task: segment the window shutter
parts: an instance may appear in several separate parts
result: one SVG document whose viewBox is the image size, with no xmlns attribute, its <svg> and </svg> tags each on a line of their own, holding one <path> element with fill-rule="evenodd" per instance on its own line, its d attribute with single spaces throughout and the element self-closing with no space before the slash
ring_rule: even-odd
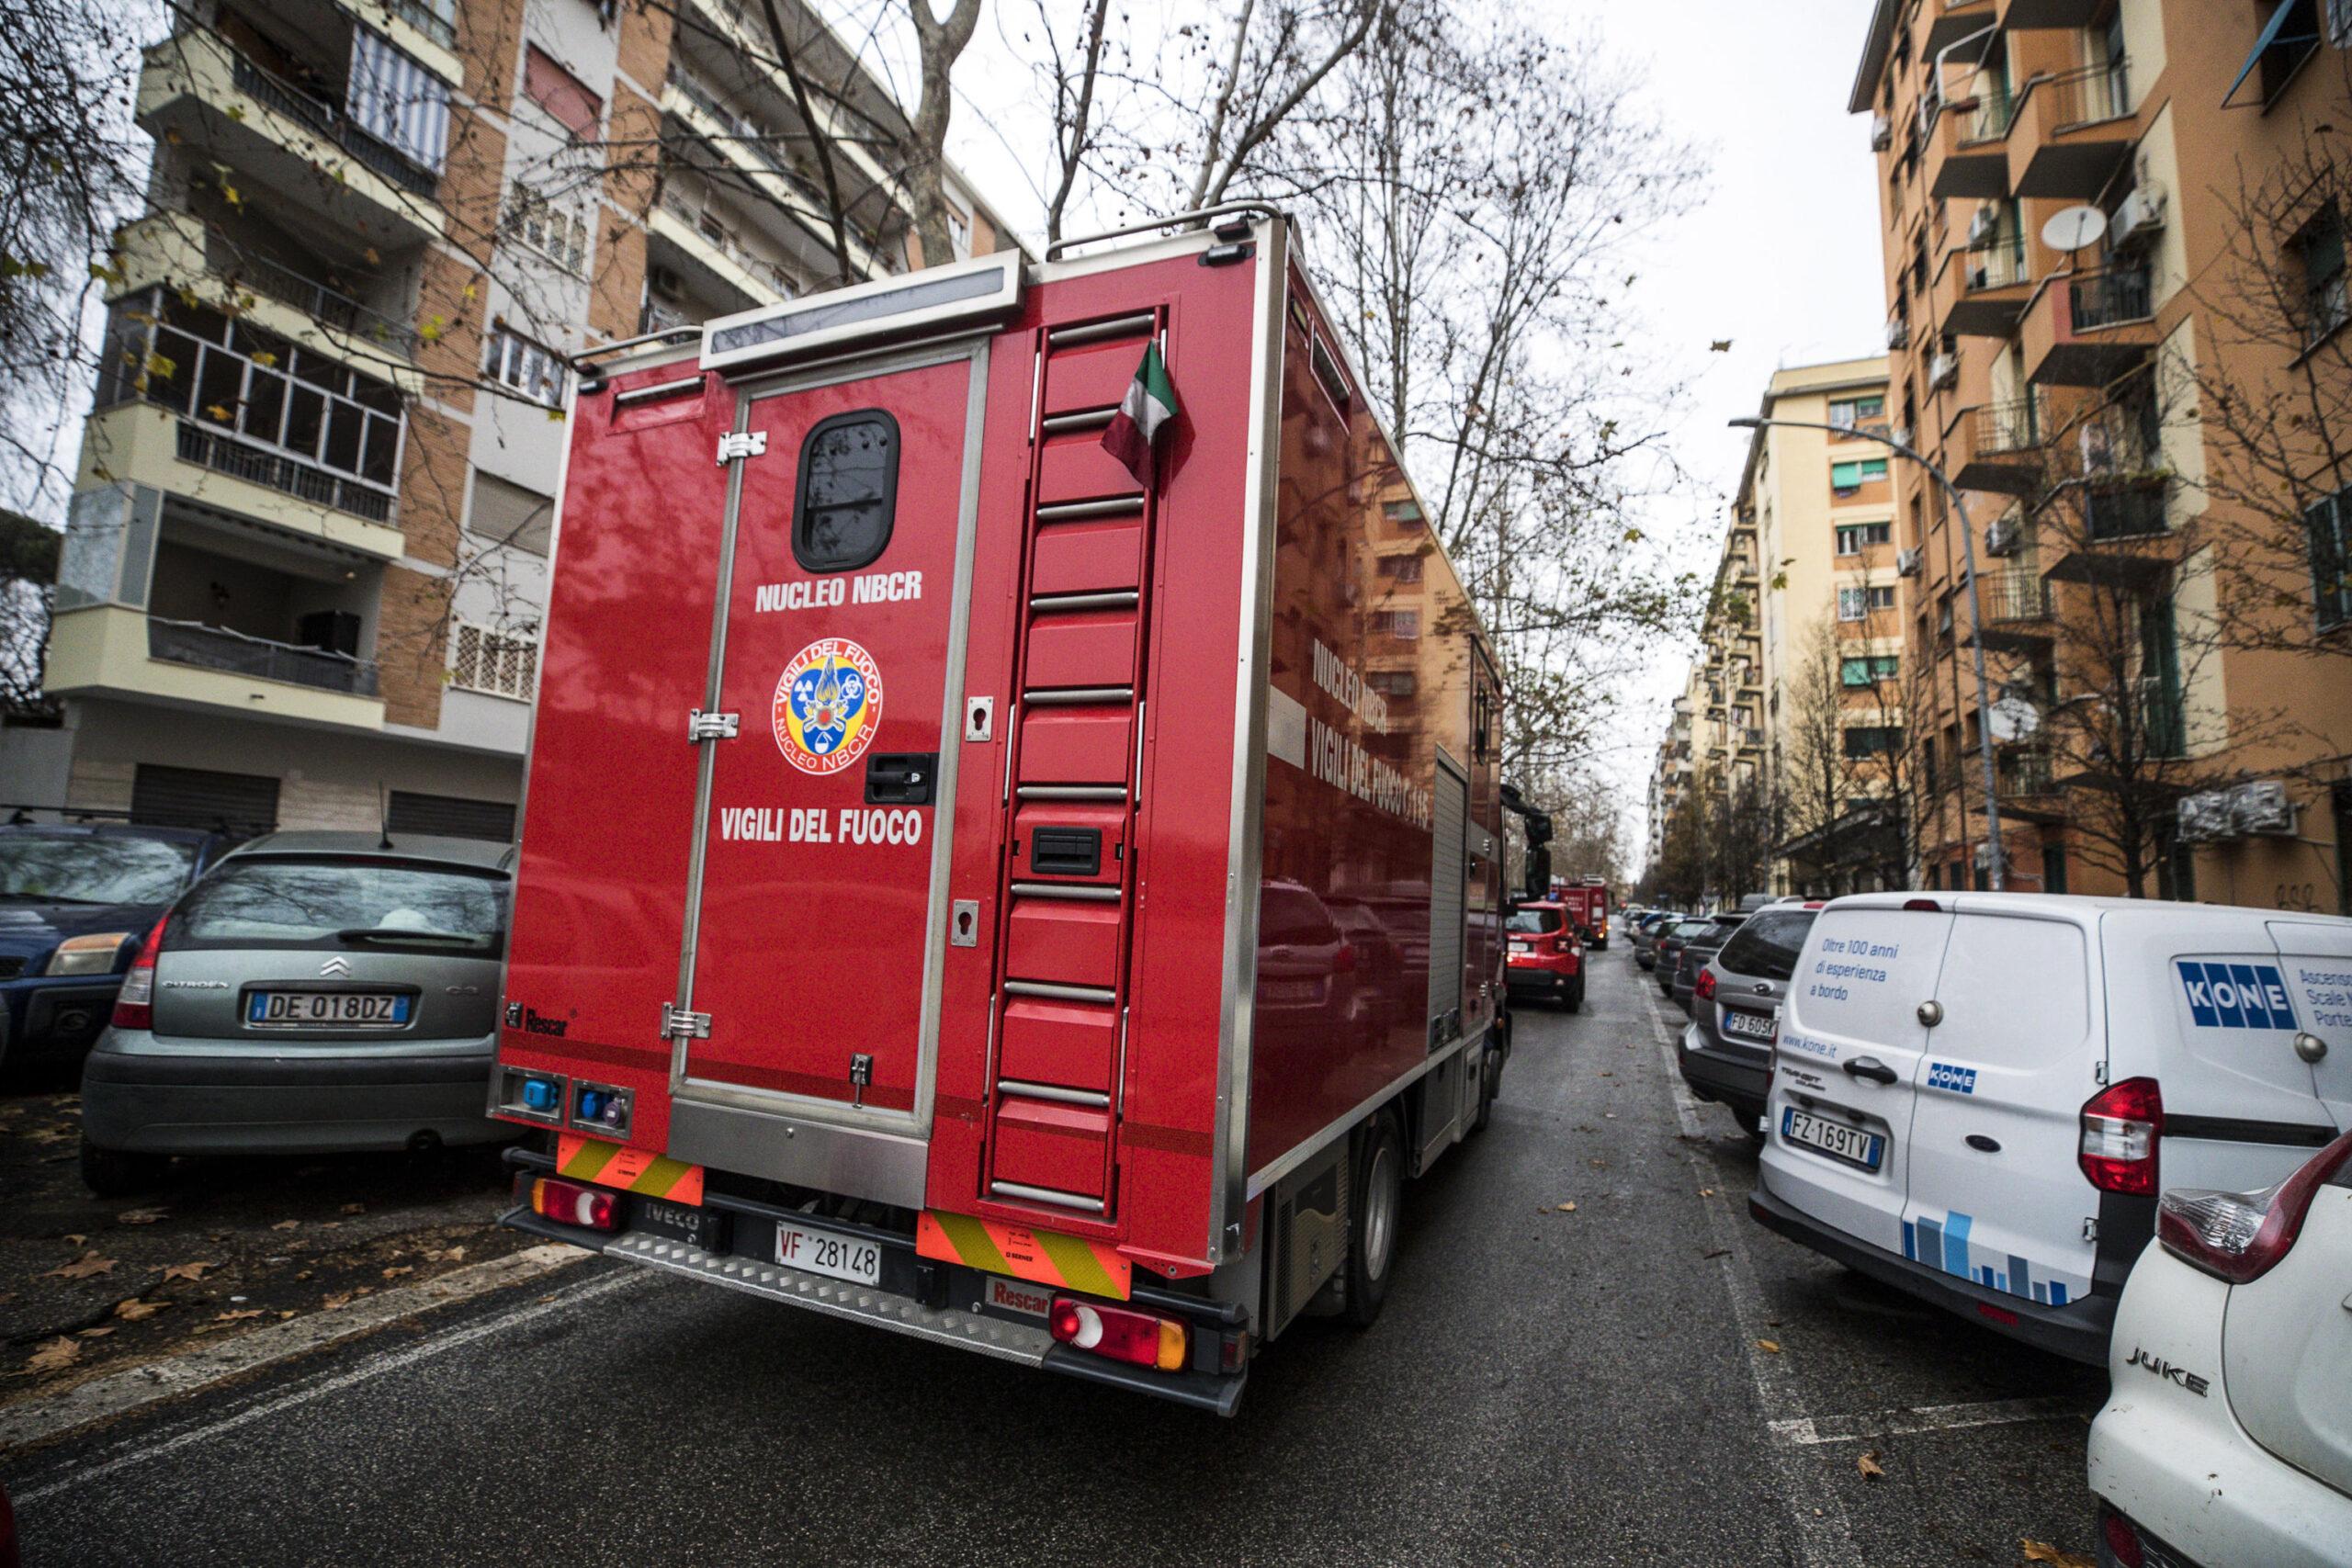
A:
<svg viewBox="0 0 2352 1568">
<path fill-rule="evenodd" d="M 413 60 L 366 28 L 354 28 L 346 109 L 361 129 L 424 168 L 438 173 L 446 161 L 449 116 L 447 85 Z"/>
<path fill-rule="evenodd" d="M 2352 619 L 2352 560 L 2347 560 L 2347 533 L 2345 513 L 2349 491 L 2322 500 L 2305 513 L 2316 617 L 2323 627 Z"/>
<path fill-rule="evenodd" d="M 526 95 L 582 141 L 597 140 L 603 101 L 535 44 L 526 48 L 525 86 Z"/>
</svg>

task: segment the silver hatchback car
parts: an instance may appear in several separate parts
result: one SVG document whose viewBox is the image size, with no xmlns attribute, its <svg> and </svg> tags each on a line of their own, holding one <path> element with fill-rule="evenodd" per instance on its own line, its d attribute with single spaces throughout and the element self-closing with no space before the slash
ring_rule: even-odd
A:
<svg viewBox="0 0 2352 1568">
<path fill-rule="evenodd" d="M 351 1152 L 492 1142 L 512 1135 L 483 1114 L 493 1053 L 514 849 L 495 842 L 401 834 L 284 831 L 254 840 L 224 859 L 163 917 L 125 980 L 109 1027 L 86 1059 L 83 1082 L 83 1176 L 95 1192 L 119 1196 L 160 1181 L 171 1155 Z"/>
</svg>

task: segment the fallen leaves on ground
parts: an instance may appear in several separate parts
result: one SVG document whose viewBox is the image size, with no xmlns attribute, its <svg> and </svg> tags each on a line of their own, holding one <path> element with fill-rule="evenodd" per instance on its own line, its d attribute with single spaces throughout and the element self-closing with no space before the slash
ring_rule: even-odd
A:
<svg viewBox="0 0 2352 1568">
<path fill-rule="evenodd" d="M 1857 1461 L 1858 1471 L 1867 1479 L 1873 1480 L 1883 1478 L 1885 1472 L 1879 1461 L 1877 1450 L 1870 1450 L 1859 1456 Z"/>
<path fill-rule="evenodd" d="M 126 1321 L 140 1321 L 156 1314 L 173 1304 L 165 1301 L 150 1301 L 134 1297 L 119 1303 L 114 1311 L 114 1315 Z"/>
<path fill-rule="evenodd" d="M 163 1280 L 166 1282 L 176 1280 L 199 1280 L 207 1271 L 218 1266 L 210 1261 L 193 1261 L 164 1267 L 162 1275 Z"/>
<path fill-rule="evenodd" d="M 101 1256 L 94 1250 L 85 1252 L 76 1260 L 47 1272 L 44 1277 L 56 1277 L 75 1280 L 110 1274 L 118 1266 L 117 1260 Z"/>
<path fill-rule="evenodd" d="M 1577 1211 L 1577 1205 L 1574 1201 L 1559 1202 L 1556 1206 L 1557 1213 L 1573 1213 Z"/>
<path fill-rule="evenodd" d="M 86 1234 L 75 1233 L 70 1233 L 62 1237 L 64 1242 L 73 1246 L 79 1246 L 87 1241 Z"/>
<path fill-rule="evenodd" d="M 355 1201 L 342 1204 L 340 1212 L 345 1214 L 363 1214 L 366 1211 L 366 1204 Z"/>
<path fill-rule="evenodd" d="M 158 1207 L 125 1211 L 116 1216 L 118 1223 L 128 1225 L 141 1225 L 155 1224 L 166 1217 L 168 1210 Z"/>
<path fill-rule="evenodd" d="M 462 1246 L 453 1246 L 446 1248 L 424 1250 L 422 1257 L 428 1261 L 440 1262 L 460 1262 L 465 1256 L 466 1248 Z"/>
<path fill-rule="evenodd" d="M 1758 1338 L 1754 1342 L 1759 1349 L 1771 1354 L 1781 1354 L 1782 1348 L 1778 1342 L 1770 1339 Z"/>
<path fill-rule="evenodd" d="M 102 1325 L 85 1328 L 77 1332 L 81 1338 L 95 1338 L 107 1337 L 115 1333 L 116 1329 L 110 1325 Z"/>
<path fill-rule="evenodd" d="M 388 1280 L 393 1280 L 414 1272 L 414 1266 L 386 1267 L 382 1271 L 382 1278 Z"/>
<path fill-rule="evenodd" d="M 1711 1260 L 1730 1255 L 1731 1249 L 1726 1247 L 1711 1249 L 1702 1254 L 1702 1260 Z"/>
<path fill-rule="evenodd" d="M 323 1311 L 336 1311 L 347 1306 L 358 1298 L 373 1292 L 373 1287 L 358 1286 L 349 1291 L 329 1294 L 322 1303 Z"/>
<path fill-rule="evenodd" d="M 23 1370 L 26 1373 L 42 1373 L 62 1370 L 78 1362 L 83 1347 L 74 1339 L 61 1336 L 39 1349 L 28 1359 Z"/>
<path fill-rule="evenodd" d="M 299 1228 L 300 1222 L 296 1219 L 289 1219 L 273 1224 L 270 1227 L 273 1231 L 289 1231 Z"/>
<path fill-rule="evenodd" d="M 2020 1548 L 2026 1562 L 2050 1564 L 2053 1568 L 2096 1568 L 2091 1558 L 2061 1550 L 2052 1545 L 2029 1539 L 2021 1539 Z"/>
<path fill-rule="evenodd" d="M 266 1309 L 253 1308 L 249 1309 L 225 1311 L 218 1314 L 212 1321 L 218 1323 L 225 1323 L 253 1319 L 266 1315 Z"/>
</svg>

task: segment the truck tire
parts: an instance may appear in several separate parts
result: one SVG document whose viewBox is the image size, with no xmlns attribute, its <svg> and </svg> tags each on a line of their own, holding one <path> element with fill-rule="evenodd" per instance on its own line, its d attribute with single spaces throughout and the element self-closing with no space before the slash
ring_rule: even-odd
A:
<svg viewBox="0 0 2352 1568">
<path fill-rule="evenodd" d="M 96 1196 L 108 1199 L 133 1196 L 163 1185 L 168 1174 L 169 1161 L 166 1156 L 106 1149 L 93 1144 L 85 1133 L 81 1139 L 79 1156 L 80 1171 L 85 1186 Z"/>
<path fill-rule="evenodd" d="M 1351 1193 L 1344 1311 L 1349 1323 L 1359 1328 L 1369 1327 L 1381 1314 L 1393 1271 L 1403 1177 L 1404 1153 L 1395 1117 L 1385 1111 L 1374 1117 L 1359 1149 Z"/>
<path fill-rule="evenodd" d="M 1490 1123 L 1493 1102 L 1498 1092 L 1500 1073 L 1503 1066 L 1503 1054 L 1490 1042 L 1482 1055 L 1481 1080 L 1477 1109 L 1469 1130 L 1473 1134 L 1484 1131 Z"/>
</svg>

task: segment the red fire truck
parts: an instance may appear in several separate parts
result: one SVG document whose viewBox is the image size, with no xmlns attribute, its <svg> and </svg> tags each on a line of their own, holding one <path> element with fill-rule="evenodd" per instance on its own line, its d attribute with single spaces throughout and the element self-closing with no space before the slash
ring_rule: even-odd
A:
<svg viewBox="0 0 2352 1568">
<path fill-rule="evenodd" d="M 1042 266 L 1008 253 L 817 296 L 605 350 L 576 387 L 542 657 L 492 1114 L 547 1132 L 517 1162 L 515 1226 L 644 1266 L 918 1337 L 1231 1413 L 1252 1356 L 1305 1314 L 1371 1321 L 1389 1284 L 1404 1181 L 1485 1123 L 1510 1043 L 1502 988 L 1498 678 L 1473 612 L 1299 263 L 1291 222 L 1250 204 L 1052 252 Z"/>
<path fill-rule="evenodd" d="M 1575 920 L 1592 934 L 1589 945 L 1605 951 L 1609 944 L 1610 898 L 1605 878 L 1596 875 L 1588 875 L 1577 879 L 1554 880 L 1552 896 L 1555 899 L 1564 904 Z"/>
</svg>

